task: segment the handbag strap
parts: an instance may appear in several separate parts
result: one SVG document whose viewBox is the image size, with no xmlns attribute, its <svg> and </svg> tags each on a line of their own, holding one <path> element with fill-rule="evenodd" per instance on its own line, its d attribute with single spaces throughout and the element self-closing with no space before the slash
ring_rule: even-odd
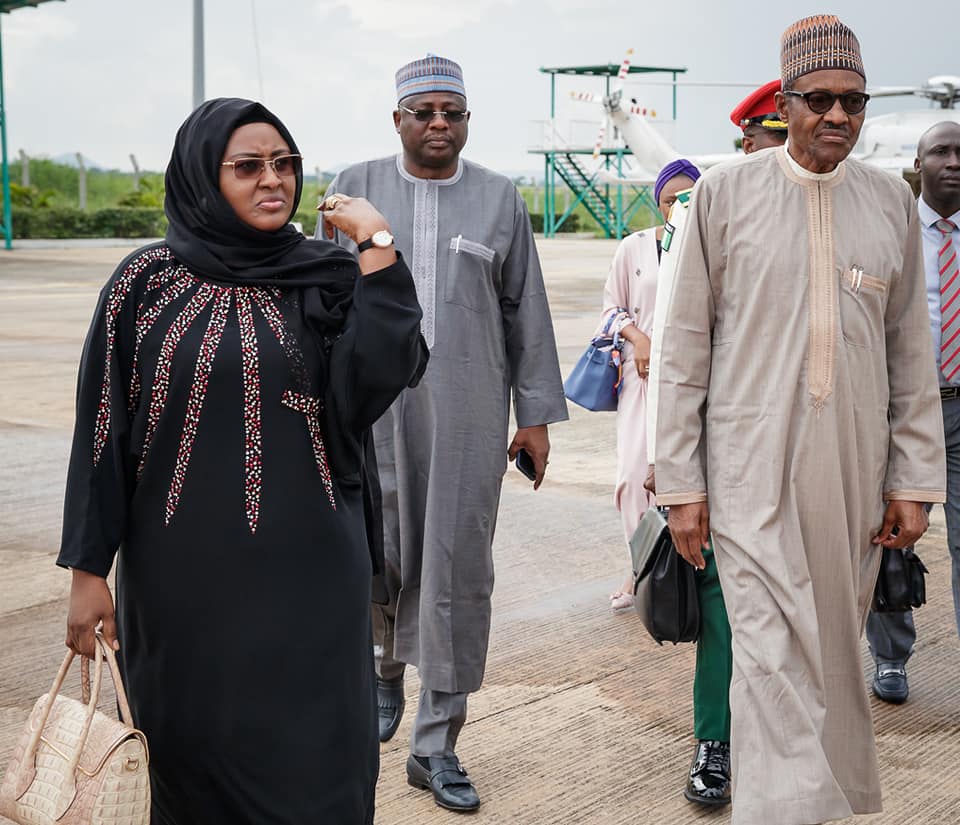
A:
<svg viewBox="0 0 960 825">
<path fill-rule="evenodd" d="M 29 739 L 21 765 L 25 769 L 20 776 L 17 791 L 17 798 L 23 795 L 33 782 L 37 772 L 36 760 L 38 748 L 55 701 L 63 685 L 65 678 L 76 655 L 73 650 L 69 650 L 66 655 L 55 678 L 42 709 L 38 722 Z M 75 772 L 83 746 L 86 740 L 98 699 L 103 663 L 103 655 L 100 645 L 96 645 L 95 676 L 76 751 L 70 758 L 69 767 L 64 776 L 64 782 L 57 805 L 57 812 L 65 811 L 76 792 Z M 65 808 L 62 804 L 65 796 L 70 796 Z"/>
<path fill-rule="evenodd" d="M 610 331 L 615 320 L 622 315 L 629 312 L 626 308 L 618 307 L 609 312 L 608 316 L 599 334 L 594 336 L 591 342 L 595 345 L 599 342 L 612 340 L 613 347 L 618 350 L 622 349 L 623 345 L 619 330 L 614 332 L 611 337 Z"/>
<path fill-rule="evenodd" d="M 627 309 L 622 307 L 618 307 L 609 312 L 609 315 L 602 329 L 600 336 L 604 338 L 609 337 L 611 328 L 615 319 L 622 314 L 627 313 Z"/>
<path fill-rule="evenodd" d="M 129 727 L 133 727 L 132 715 L 114 651 L 98 631 L 97 636 L 102 648 L 105 663 L 109 671 L 115 690 L 119 712 L 119 719 Z M 82 656 L 81 661 L 81 680 L 82 700 L 85 705 L 89 703 L 91 686 L 90 681 L 90 657 Z"/>
</svg>

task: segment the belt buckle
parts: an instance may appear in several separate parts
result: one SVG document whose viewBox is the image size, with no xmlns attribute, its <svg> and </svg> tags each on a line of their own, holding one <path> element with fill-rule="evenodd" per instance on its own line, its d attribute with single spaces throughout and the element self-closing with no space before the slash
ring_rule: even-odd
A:
<svg viewBox="0 0 960 825">
<path fill-rule="evenodd" d="M 940 396 L 941 400 L 955 399 L 960 397 L 960 387 L 953 386 L 949 387 L 940 387 Z"/>
</svg>

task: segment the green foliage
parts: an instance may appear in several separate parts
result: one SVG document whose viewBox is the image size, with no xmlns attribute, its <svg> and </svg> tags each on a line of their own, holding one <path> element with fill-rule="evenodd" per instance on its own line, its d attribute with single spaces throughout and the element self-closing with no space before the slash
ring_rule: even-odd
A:
<svg viewBox="0 0 960 825">
<path fill-rule="evenodd" d="M 110 237 L 133 238 L 148 238 L 163 237 L 166 227 L 166 219 L 162 209 L 120 207 L 83 211 L 76 208 L 62 207 L 43 208 L 14 208 L 12 216 L 14 238 L 105 238 Z"/>
<path fill-rule="evenodd" d="M 141 177 L 139 184 L 139 189 L 133 190 L 120 197 L 117 202 L 118 207 L 139 207 L 162 208 L 165 192 L 162 178 L 158 175 Z"/>
<path fill-rule="evenodd" d="M 11 181 L 10 184 L 10 190 L 11 206 L 16 207 L 41 208 L 50 206 L 52 199 L 56 193 L 50 190 L 41 192 L 37 187 L 33 185 L 26 187 Z"/>
<path fill-rule="evenodd" d="M 305 210 L 301 205 L 301 210 L 294 214 L 291 220 L 301 225 L 303 233 L 308 237 L 312 237 L 315 231 L 318 220 L 318 212 L 314 209 Z"/>
<path fill-rule="evenodd" d="M 31 158 L 29 164 L 30 181 L 31 185 L 43 190 L 49 190 L 55 193 L 53 200 L 59 203 L 71 203 L 76 206 L 79 190 L 78 177 L 78 171 L 72 167 L 42 158 Z M 20 179 L 22 175 L 22 166 L 20 161 L 14 161 L 10 166 L 11 179 Z"/>
<path fill-rule="evenodd" d="M 557 228 L 557 233 L 567 233 L 578 232 L 580 225 L 580 216 L 574 212 L 565 220 L 561 226 Z M 544 215 L 541 213 L 531 213 L 530 216 L 532 228 L 534 233 L 542 233 L 544 225 Z M 560 217 L 559 213 L 556 217 Z"/>
<path fill-rule="evenodd" d="M 79 169 L 44 158 L 31 158 L 29 162 L 30 184 L 42 191 L 50 193 L 49 205 L 57 207 L 77 207 L 79 203 Z M 122 199 L 134 193 L 132 171 L 88 169 L 86 174 L 87 184 L 87 206 L 90 211 L 119 205 Z M 149 180 L 148 186 L 155 187 L 160 199 L 158 205 L 162 205 L 162 175 L 155 173 L 146 173 L 141 176 L 141 187 Z M 21 180 L 22 165 L 19 160 L 10 164 L 10 180 Z M 141 202 L 141 206 L 150 205 Z"/>
<path fill-rule="evenodd" d="M 308 237 L 312 237 L 316 229 L 318 218 L 317 206 L 327 190 L 327 183 L 317 183 L 315 178 L 305 179 L 298 211 L 290 218 L 294 222 L 301 224 L 303 233 Z"/>
<path fill-rule="evenodd" d="M 163 210 L 155 207 L 116 207 L 97 210 L 91 214 L 91 227 L 96 237 L 114 237 L 131 238 L 162 237 L 165 233 L 167 222 Z"/>
<path fill-rule="evenodd" d="M 133 173 L 114 170 L 87 170 L 87 212 L 79 211 L 79 169 L 44 158 L 30 158 L 29 165 L 31 186 L 25 187 L 13 181 L 22 178 L 22 162 L 16 161 L 10 164 L 14 237 L 19 238 L 66 238 L 121 237 L 140 238 L 163 237 L 167 221 L 163 213 L 164 177 L 161 173 L 141 173 L 138 190 L 133 188 Z M 312 236 L 317 222 L 316 206 L 325 193 L 328 184 L 312 177 L 305 179 L 299 212 L 292 219 L 302 224 L 305 235 Z"/>
</svg>

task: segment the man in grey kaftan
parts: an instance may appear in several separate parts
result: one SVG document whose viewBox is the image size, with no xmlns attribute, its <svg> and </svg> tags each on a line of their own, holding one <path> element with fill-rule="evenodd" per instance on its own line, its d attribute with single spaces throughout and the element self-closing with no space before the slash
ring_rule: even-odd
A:
<svg viewBox="0 0 960 825">
<path fill-rule="evenodd" d="M 404 148 L 402 154 L 353 166 L 341 172 L 326 191 L 365 196 L 383 212 L 412 271 L 423 312 L 422 330 L 431 355 L 420 385 L 406 390 L 374 428 L 383 499 L 388 605 L 374 605 L 375 646 L 381 687 L 402 680 L 405 663 L 416 665 L 421 681 L 420 706 L 411 741 L 411 755 L 432 761 L 453 757 L 457 736 L 466 717 L 466 694 L 480 689 L 486 661 L 494 574 L 491 552 L 502 480 L 510 453 L 525 445 L 537 464 L 541 480 L 546 462 L 546 424 L 568 418 L 553 331 L 541 270 L 525 203 L 508 178 L 458 157 L 466 136 L 465 98 L 448 85 L 456 63 L 430 57 L 398 71 L 398 109 L 395 118 Z M 511 393 L 518 432 L 512 444 L 507 440 Z M 460 808 L 456 800 L 437 798 L 445 807 Z M 438 108 L 453 115 L 429 115 Z"/>
<path fill-rule="evenodd" d="M 860 640 L 880 562 L 880 545 L 903 548 L 927 528 L 923 502 L 943 502 L 945 482 L 943 435 L 937 381 L 932 361 L 916 203 L 904 181 L 847 158 L 863 122 L 864 81 L 856 38 L 837 18 L 822 16 L 795 23 L 784 35 L 780 118 L 789 124 L 788 144 L 708 170 L 692 194 L 661 344 L 656 457 L 657 502 L 668 505 L 677 550 L 700 565 L 700 547 L 711 535 L 733 635 L 732 723 L 733 825 L 806 825 L 880 810 L 881 802 L 872 720 L 861 671 Z"/>
</svg>

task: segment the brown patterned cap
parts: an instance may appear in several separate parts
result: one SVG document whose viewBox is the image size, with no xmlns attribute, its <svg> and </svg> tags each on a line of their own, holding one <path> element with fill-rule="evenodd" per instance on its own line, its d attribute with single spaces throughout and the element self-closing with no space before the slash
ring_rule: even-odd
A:
<svg viewBox="0 0 960 825">
<path fill-rule="evenodd" d="M 788 88 L 795 79 L 812 71 L 839 69 L 854 71 L 865 78 L 859 43 L 855 34 L 834 15 L 816 15 L 799 20 L 787 28 L 781 38 L 781 76 L 784 88 Z"/>
</svg>

